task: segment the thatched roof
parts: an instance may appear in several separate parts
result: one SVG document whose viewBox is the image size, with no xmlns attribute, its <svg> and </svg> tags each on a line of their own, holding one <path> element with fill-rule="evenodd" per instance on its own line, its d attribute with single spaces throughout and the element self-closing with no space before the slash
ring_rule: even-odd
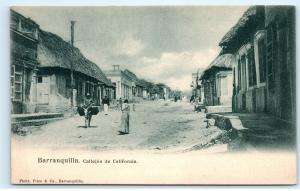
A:
<svg viewBox="0 0 300 191">
<path fill-rule="evenodd" d="M 105 75 L 99 67 L 94 63 L 84 57 L 78 48 L 73 47 L 68 43 L 58 36 L 49 32 L 44 31 L 40 30 L 39 36 L 38 53 L 38 60 L 40 64 L 39 67 L 43 68 L 47 67 L 48 68 L 58 68 L 71 69 L 73 62 L 73 67 L 74 71 L 84 74 L 93 78 L 108 86 L 112 86 L 111 82 L 107 79 Z"/>
<path fill-rule="evenodd" d="M 219 44 L 221 46 L 228 44 L 231 41 L 236 37 L 240 29 L 242 28 L 249 22 L 250 18 L 256 14 L 256 6 L 251 6 L 242 16 L 237 23 L 237 24 L 232 27 L 225 35 L 222 39 Z"/>
<path fill-rule="evenodd" d="M 214 74 L 214 72 L 222 70 L 228 70 L 232 68 L 233 61 L 234 57 L 232 54 L 224 54 L 217 56 L 207 68 L 202 73 L 200 78 L 201 80 L 206 79 L 212 74 Z"/>
</svg>

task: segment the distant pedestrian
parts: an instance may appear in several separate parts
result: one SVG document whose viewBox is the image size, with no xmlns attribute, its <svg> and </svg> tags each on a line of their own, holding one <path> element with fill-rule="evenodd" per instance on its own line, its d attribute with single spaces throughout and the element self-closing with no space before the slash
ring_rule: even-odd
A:
<svg viewBox="0 0 300 191">
<path fill-rule="evenodd" d="M 103 106 L 104 104 L 104 111 L 105 115 L 108 115 L 108 110 L 110 103 L 109 99 L 106 95 L 102 101 Z"/>
<path fill-rule="evenodd" d="M 190 99 L 190 103 L 194 102 L 195 100 L 195 96 L 193 94 Z"/>
<path fill-rule="evenodd" d="M 194 103 L 194 112 L 198 112 L 196 113 L 201 112 L 201 110 L 199 100 L 198 98 L 195 98 L 194 101 L 193 105 Z"/>
<path fill-rule="evenodd" d="M 129 100 L 125 99 L 123 104 L 122 107 L 121 124 L 119 132 L 121 134 L 129 134 L 129 125 L 130 111 L 130 107 L 128 103 L 128 101 Z"/>
</svg>

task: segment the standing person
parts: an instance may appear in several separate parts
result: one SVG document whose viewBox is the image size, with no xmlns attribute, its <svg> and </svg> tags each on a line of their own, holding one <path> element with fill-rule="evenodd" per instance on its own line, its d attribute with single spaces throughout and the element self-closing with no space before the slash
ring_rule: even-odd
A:
<svg viewBox="0 0 300 191">
<path fill-rule="evenodd" d="M 109 100 L 107 96 L 106 95 L 102 101 L 103 106 L 104 104 L 104 111 L 105 115 L 108 115 L 108 108 L 110 104 Z"/>
<path fill-rule="evenodd" d="M 118 103 L 118 108 L 121 112 L 122 110 L 122 105 L 123 103 L 122 98 L 119 98 Z"/>
<path fill-rule="evenodd" d="M 91 109 L 94 104 L 94 101 L 92 99 L 90 94 L 88 92 L 85 99 L 84 98 L 84 103 L 83 107 L 85 115 L 85 125 L 86 129 L 87 127 L 91 127 L 90 126 L 92 115 L 92 111 Z"/>
<path fill-rule="evenodd" d="M 121 134 L 129 134 L 129 127 L 130 107 L 128 103 L 128 101 L 126 98 L 124 101 L 124 105 L 123 103 L 122 107 L 121 124 L 119 132 Z"/>
</svg>

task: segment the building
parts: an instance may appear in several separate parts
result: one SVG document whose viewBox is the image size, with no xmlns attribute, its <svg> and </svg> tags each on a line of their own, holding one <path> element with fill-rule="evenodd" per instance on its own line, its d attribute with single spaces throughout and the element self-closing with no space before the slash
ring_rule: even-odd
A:
<svg viewBox="0 0 300 191">
<path fill-rule="evenodd" d="M 132 75 L 134 73 L 132 73 L 128 70 L 121 70 L 119 65 L 113 65 L 113 70 L 105 71 L 104 72 L 108 79 L 111 80 L 112 84 L 116 87 L 115 95 L 116 99 L 120 99 L 119 98 L 132 100 L 135 93 L 135 87 L 136 87 L 135 83 L 135 79 Z"/>
<path fill-rule="evenodd" d="M 158 97 L 159 99 L 163 99 L 167 100 L 165 99 L 170 99 L 170 91 L 171 91 L 170 87 L 169 87 L 166 85 L 162 83 L 159 83 L 155 85 L 158 87 Z"/>
<path fill-rule="evenodd" d="M 204 104 L 207 106 L 215 106 L 220 105 L 229 106 L 231 109 L 232 95 L 233 87 L 232 70 L 232 66 L 234 62 L 233 59 L 233 55 L 229 54 L 220 54 L 214 61 L 204 70 L 200 77 L 201 82 L 203 86 L 204 92 L 204 98 L 205 96 Z"/>
<path fill-rule="evenodd" d="M 194 99 L 198 99 L 198 101 L 201 105 L 203 103 L 204 99 L 204 88 L 202 84 L 202 80 L 200 78 L 203 72 L 203 69 L 200 68 L 196 71 L 198 72 L 192 73 L 192 81 L 191 85 L 192 89 L 192 97 L 193 95 Z"/>
<path fill-rule="evenodd" d="M 131 97 L 128 99 L 133 99 L 137 97 L 138 97 L 138 91 L 140 91 L 141 87 L 142 86 L 138 85 L 139 81 L 137 77 L 134 73 L 127 69 L 126 69 L 122 71 L 127 77 L 131 82 L 132 85 L 130 86 L 132 87 L 131 90 L 133 92 L 130 92 Z"/>
<path fill-rule="evenodd" d="M 139 79 L 137 79 L 136 82 L 136 96 L 141 98 L 146 99 L 147 97 L 147 86 L 146 82 L 145 84 L 143 80 Z"/>
<path fill-rule="evenodd" d="M 36 76 L 38 63 L 37 60 L 37 49 L 39 38 L 39 25 L 30 19 L 25 17 L 18 13 L 10 9 L 11 16 L 10 31 L 11 61 L 11 113 L 14 114 L 28 113 L 32 113 L 36 111 L 37 97 L 37 89 Z"/>
<path fill-rule="evenodd" d="M 236 60 L 233 69 L 234 82 L 233 101 L 233 110 L 236 112 L 266 112 L 278 118 L 288 121 L 293 121 L 295 118 L 295 94 L 295 68 L 295 8 L 291 6 L 252 6 L 246 11 L 235 26 L 224 36 L 219 45 L 221 46 L 224 52 L 233 54 Z"/>
<path fill-rule="evenodd" d="M 265 55 L 266 68 L 264 69 L 264 73 L 266 73 L 267 94 L 266 111 L 271 114 L 279 118 L 289 121 L 294 121 L 296 117 L 296 48 L 295 41 L 296 43 L 295 22 L 295 7 L 291 6 L 281 7 L 277 6 L 265 6 L 265 47 L 257 43 L 257 48 L 259 52 L 263 52 L 262 49 L 266 50 Z M 257 55 L 256 57 L 258 62 L 260 57 Z M 259 37 L 258 40 L 262 40 Z M 260 71 L 258 71 L 258 77 Z"/>
<path fill-rule="evenodd" d="M 150 94 L 151 88 L 153 85 L 154 84 L 150 82 L 143 79 L 141 79 L 139 80 L 142 85 L 143 83 L 143 87 L 144 87 L 142 92 L 143 98 L 144 99 L 149 99 L 151 98 Z"/>
<path fill-rule="evenodd" d="M 40 30 L 40 37 L 38 47 L 38 61 L 40 64 L 38 68 L 37 78 L 38 110 L 46 112 L 60 112 L 65 111 L 71 108 L 73 100 L 73 106 L 78 106 L 82 104 L 87 92 L 91 95 L 97 106 L 100 105 L 102 100 L 105 95 L 110 96 L 114 90 L 114 86 L 106 77 L 99 67 L 94 63 L 85 58 L 78 49 L 72 46 L 56 35 L 46 31 Z M 74 90 L 71 86 L 71 72 L 73 69 L 74 83 Z M 70 98 L 73 94 L 73 99 Z"/>
</svg>

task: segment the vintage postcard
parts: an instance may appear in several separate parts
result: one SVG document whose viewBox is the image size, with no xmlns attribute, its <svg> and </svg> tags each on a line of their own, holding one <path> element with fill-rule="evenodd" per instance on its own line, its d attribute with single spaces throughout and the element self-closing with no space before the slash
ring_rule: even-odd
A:
<svg viewBox="0 0 300 191">
<path fill-rule="evenodd" d="M 297 184 L 296 117 L 296 59 L 295 6 L 246 6 L 96 6 L 92 7 L 10 6 L 10 42 L 11 60 L 10 64 L 11 118 L 11 184 L 19 184 L 184 184 L 209 185 L 223 184 Z"/>
</svg>

